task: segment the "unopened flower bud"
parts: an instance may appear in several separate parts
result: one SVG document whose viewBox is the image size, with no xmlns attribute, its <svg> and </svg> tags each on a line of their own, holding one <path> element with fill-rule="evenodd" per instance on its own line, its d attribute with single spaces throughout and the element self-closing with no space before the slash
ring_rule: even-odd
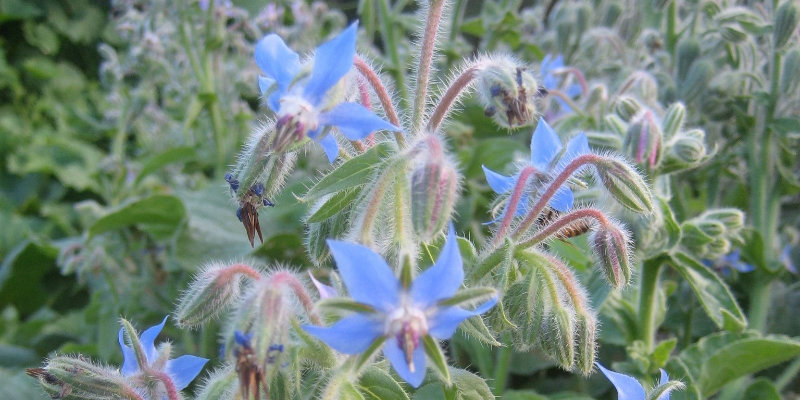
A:
<svg viewBox="0 0 800 400">
<path fill-rule="evenodd" d="M 666 138 L 670 138 L 678 133 L 682 127 L 686 116 L 686 109 L 683 103 L 677 102 L 670 105 L 665 114 L 663 120 L 663 132 Z"/>
<path fill-rule="evenodd" d="M 744 227 L 744 214 L 741 210 L 733 208 L 722 208 L 720 209 L 713 209 L 705 212 L 700 216 L 706 220 L 717 221 L 725 226 L 726 234 L 737 233 Z"/>
<path fill-rule="evenodd" d="M 131 399 L 138 398 L 131 388 L 125 383 L 124 379 L 117 371 L 111 370 L 95 365 L 81 357 L 76 358 L 64 356 L 58 356 L 49 360 L 43 368 L 28 369 L 27 374 L 38 379 L 43 388 L 54 398 L 72 398 L 81 399 L 110 398 Z"/>
<path fill-rule="evenodd" d="M 477 88 L 480 99 L 484 107 L 486 115 L 492 117 L 498 125 L 507 128 L 525 126 L 532 123 L 537 112 L 534 97 L 538 94 L 539 86 L 533 74 L 529 69 L 519 66 L 512 59 L 501 59 L 491 63 L 479 71 L 477 79 L 478 84 Z"/>
<path fill-rule="evenodd" d="M 712 259 L 716 259 L 721 257 L 731 252 L 731 245 L 730 241 L 724 238 L 718 238 L 707 244 L 704 248 L 704 252 L 700 253 L 699 256 L 703 258 Z"/>
<path fill-rule="evenodd" d="M 542 340 L 542 346 L 546 353 L 551 357 L 564 369 L 569 370 L 573 369 L 575 358 L 575 321 L 574 312 L 566 308 L 562 305 L 556 305 L 552 312 L 548 317 L 547 325 L 550 329 L 545 334 Z"/>
<path fill-rule="evenodd" d="M 576 315 L 576 351 L 575 355 L 576 367 L 582 374 L 589 375 L 593 370 L 596 351 L 597 319 L 591 312 L 581 312 Z"/>
<path fill-rule="evenodd" d="M 799 83 L 800 85 L 800 49 L 795 48 L 788 52 L 784 57 L 781 80 L 780 82 L 781 86 L 781 91 L 784 93 L 794 93 L 797 89 Z"/>
<path fill-rule="evenodd" d="M 239 385 L 239 381 L 235 369 L 234 365 L 228 365 L 213 372 L 204 382 L 198 393 L 194 398 L 196 400 L 207 400 L 230 399 L 235 395 Z"/>
<path fill-rule="evenodd" d="M 747 34 L 742 28 L 740 24 L 739 24 L 732 21 L 721 24 L 719 28 L 719 32 L 723 39 L 729 42 L 734 43 L 739 43 L 747 39 Z"/>
<path fill-rule="evenodd" d="M 602 227 L 602 225 L 595 230 L 590 239 L 595 253 L 603 270 L 605 276 L 609 283 L 616 288 L 621 288 L 629 283 L 631 275 L 631 254 L 630 247 L 631 243 L 627 232 L 616 223 L 611 223 Z"/>
<path fill-rule="evenodd" d="M 622 147 L 622 138 L 617 134 L 613 132 L 594 132 L 590 131 L 586 132 L 587 138 L 591 148 L 605 148 L 617 150 Z"/>
<path fill-rule="evenodd" d="M 598 107 L 605 104 L 608 100 L 608 92 L 606 86 L 599 84 L 592 86 L 589 90 L 587 97 L 586 103 L 589 108 L 593 108 Z"/>
<path fill-rule="evenodd" d="M 649 187 L 639 173 L 626 163 L 620 160 L 612 158 L 607 158 L 596 164 L 596 168 L 601 181 L 610 194 L 622 205 L 635 212 L 642 213 L 651 213 L 653 210 L 653 201 L 652 194 Z"/>
<path fill-rule="evenodd" d="M 795 1 L 786 1 L 777 8 L 775 15 L 775 20 L 773 28 L 773 35 L 775 48 L 780 48 L 784 46 L 795 32 L 798 24 L 798 10 Z"/>
<path fill-rule="evenodd" d="M 605 117 L 605 121 L 608 126 L 616 133 L 620 136 L 624 136 L 627 131 L 627 125 L 625 121 L 624 121 L 618 116 L 614 114 L 610 114 Z"/>
<path fill-rule="evenodd" d="M 717 221 L 702 218 L 695 221 L 695 225 L 700 231 L 709 236 L 715 238 L 723 236 L 725 233 L 725 226 L 721 223 Z"/>
<path fill-rule="evenodd" d="M 680 87 L 680 92 L 683 99 L 687 101 L 691 101 L 699 95 L 704 92 L 714 74 L 715 69 L 712 63 L 707 60 L 699 60 L 693 64 L 689 70 L 685 81 L 681 82 Z"/>
<path fill-rule="evenodd" d="M 195 327 L 203 324 L 216 317 L 236 300 L 240 294 L 243 277 L 246 269 L 255 272 L 252 268 L 241 264 L 227 265 L 216 262 L 202 267 L 188 287 L 179 301 L 176 313 L 178 325 L 182 327 Z"/>
<path fill-rule="evenodd" d="M 458 188 L 458 175 L 452 162 L 446 158 L 441 157 L 437 159 L 429 159 L 412 171 L 410 180 L 411 190 L 411 207 L 414 231 L 425 242 L 430 242 L 443 230 L 452 213 Z"/>
<path fill-rule="evenodd" d="M 704 141 L 704 132 L 698 129 L 694 129 L 685 132 L 681 132 L 674 136 L 666 145 L 667 151 L 665 157 L 664 167 L 662 172 L 667 173 L 692 168 L 698 166 L 704 159 L 706 155 L 706 147 Z"/>
<path fill-rule="evenodd" d="M 630 121 L 643 108 L 640 104 L 635 98 L 628 96 L 621 96 L 619 100 L 615 103 L 615 111 L 622 119 L 626 121 Z"/>
<path fill-rule="evenodd" d="M 660 126 L 651 110 L 645 110 L 633 118 L 628 128 L 624 145 L 627 153 L 633 156 L 636 163 L 642 166 L 648 171 L 652 171 L 660 164 L 663 144 L 663 134 Z"/>
</svg>

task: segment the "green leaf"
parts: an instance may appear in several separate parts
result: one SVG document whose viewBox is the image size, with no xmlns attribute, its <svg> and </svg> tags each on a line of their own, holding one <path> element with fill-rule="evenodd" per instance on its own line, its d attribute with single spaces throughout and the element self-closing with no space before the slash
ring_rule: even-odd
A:
<svg viewBox="0 0 800 400">
<path fill-rule="evenodd" d="M 516 390 L 512 391 L 508 391 L 503 394 L 503 399 L 506 400 L 547 400 L 548 398 L 537 393 L 533 391 L 527 390 L 521 390 L 519 391 Z"/>
<path fill-rule="evenodd" d="M 654 363 L 653 367 L 661 368 L 665 365 L 669 358 L 670 354 L 677 344 L 677 338 L 672 338 L 659 343 L 654 349 L 651 357 Z"/>
<path fill-rule="evenodd" d="M 453 296 L 439 302 L 438 305 L 443 307 L 454 306 L 459 306 L 465 303 L 472 304 L 485 301 L 492 297 L 496 297 L 498 293 L 496 289 L 489 287 L 477 287 L 471 288 L 464 289 L 458 292 Z"/>
<path fill-rule="evenodd" d="M 335 194 L 325 201 L 307 220 L 308 223 L 314 223 L 321 222 L 331 217 L 347 207 L 355 200 L 361 191 L 357 189 L 351 190 L 344 190 Z"/>
<path fill-rule="evenodd" d="M 486 31 L 484 27 L 484 23 L 482 18 L 472 18 L 462 24 L 460 28 L 462 32 L 471 35 L 478 37 L 482 37 L 485 35 Z"/>
<path fill-rule="evenodd" d="M 308 190 L 305 195 L 300 200 L 306 202 L 327 194 L 334 193 L 351 187 L 363 185 L 369 181 L 375 167 L 380 161 L 386 158 L 392 149 L 392 145 L 386 141 L 371 148 L 364 153 L 350 159 L 346 161 L 337 167 Z"/>
<path fill-rule="evenodd" d="M 479 316 L 475 316 L 467 319 L 459 325 L 458 329 L 465 334 L 476 339 L 485 344 L 492 346 L 501 346 L 502 344 L 495 339 L 492 333 L 486 325 L 483 319 Z"/>
<path fill-rule="evenodd" d="M 187 146 L 168 149 L 168 150 L 152 157 L 146 161 L 136 179 L 134 184 L 138 185 L 144 178 L 152 173 L 157 171 L 169 164 L 179 162 L 184 162 L 193 159 L 195 156 L 195 149 Z"/>
<path fill-rule="evenodd" d="M 3 0 L 0 4 L 0 23 L 8 20 L 25 19 L 36 17 L 42 14 L 42 12 L 34 2 L 23 0 Z"/>
<path fill-rule="evenodd" d="M 797 357 L 800 353 L 800 341 L 778 335 L 760 336 L 754 332 L 738 333 L 722 332 L 705 337 L 695 344 L 682 351 L 678 357 L 672 359 L 666 366 L 673 379 L 679 379 L 696 388 L 704 398 L 710 397 L 727 384 L 742 377 L 762 370 Z M 675 399 L 695 398 L 689 391 L 676 392 Z"/>
<path fill-rule="evenodd" d="M 781 400 L 781 396 L 778 390 L 770 380 L 765 378 L 759 378 L 749 385 L 745 391 L 743 398 L 746 399 L 775 400 Z"/>
<path fill-rule="evenodd" d="M 169 195 L 154 195 L 126 204 L 107 214 L 95 222 L 89 229 L 89 237 L 135 225 L 158 240 L 169 238 L 177 231 L 186 216 L 186 210 L 182 201 L 177 197 Z"/>
<path fill-rule="evenodd" d="M 452 376 L 453 387 L 457 388 L 457 399 L 462 400 L 495 400 L 495 397 L 489 388 L 484 379 L 466 370 L 455 368 L 450 368 L 450 376 Z"/>
<path fill-rule="evenodd" d="M 742 331 L 747 325 L 747 321 L 738 304 L 725 283 L 720 279 L 718 275 L 690 256 L 681 252 L 677 252 L 671 257 L 673 267 L 687 280 L 700 301 L 706 313 L 719 328 L 735 331 Z"/>
<path fill-rule="evenodd" d="M 439 373 L 444 382 L 449 387 L 451 380 L 450 372 L 448 368 L 447 361 L 441 349 L 435 339 L 433 339 L 429 334 L 423 337 L 424 350 L 427 356 L 432 363 L 433 366 Z"/>
<path fill-rule="evenodd" d="M 661 210 L 665 230 L 668 236 L 668 242 L 664 249 L 665 250 L 669 250 L 675 247 L 680 240 L 681 236 L 681 228 L 674 216 L 671 208 L 666 200 L 659 197 L 657 198 Z"/>
<path fill-rule="evenodd" d="M 58 275 L 55 265 L 59 250 L 53 246 L 36 243 L 31 241 L 25 241 L 13 249 L 6 257 L 0 266 L 0 303 L 4 308 L 8 305 L 12 305 L 25 317 L 49 301 L 54 301 L 53 294 L 44 284 L 46 280 L 45 276 L 51 271 Z"/>
<path fill-rule="evenodd" d="M 402 388 L 398 382 L 387 372 L 374 366 L 369 366 L 364 372 L 358 382 L 357 387 L 366 400 L 409 400 L 408 394 Z"/>
</svg>

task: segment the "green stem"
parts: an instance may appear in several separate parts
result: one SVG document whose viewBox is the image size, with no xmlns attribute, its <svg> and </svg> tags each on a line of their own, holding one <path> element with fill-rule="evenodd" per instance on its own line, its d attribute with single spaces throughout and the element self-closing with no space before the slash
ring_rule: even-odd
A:
<svg viewBox="0 0 800 400">
<path fill-rule="evenodd" d="M 385 48 L 388 52 L 392 63 L 392 71 L 395 81 L 395 87 L 398 91 L 400 95 L 400 107 L 406 111 L 408 108 L 408 97 L 407 86 L 405 82 L 405 64 L 400 61 L 398 50 L 398 44 L 395 38 L 395 25 L 389 9 L 389 0 L 378 0 L 379 16 L 381 23 L 382 38 L 384 42 Z"/>
<path fill-rule="evenodd" d="M 510 335 L 507 331 L 503 337 L 502 343 L 505 345 L 500 348 L 497 357 L 495 372 L 495 378 L 492 384 L 493 384 L 492 391 L 497 398 L 502 398 L 505 386 L 507 381 L 511 358 L 512 350 L 510 343 Z"/>
<path fill-rule="evenodd" d="M 667 6 L 666 37 L 666 47 L 669 53 L 674 56 L 678 36 L 676 32 L 677 20 L 677 0 L 669 1 L 669 5 Z"/>
<path fill-rule="evenodd" d="M 779 393 L 784 390 L 787 385 L 791 383 L 800 371 L 800 356 L 793 361 L 775 381 L 775 386 Z"/>
<path fill-rule="evenodd" d="M 435 49 L 437 35 L 445 0 L 432 0 L 429 6 L 425 29 L 423 35 L 420 52 L 413 106 L 412 132 L 416 133 L 421 128 L 425 114 L 425 110 L 427 103 L 427 94 L 431 68 Z"/>
<path fill-rule="evenodd" d="M 649 352 L 653 350 L 655 341 L 655 335 L 657 327 L 655 320 L 656 316 L 658 281 L 661 267 L 663 263 L 662 257 L 656 257 L 645 260 L 642 267 L 642 273 L 640 279 L 639 308 L 640 323 L 639 324 L 639 338 L 644 342 L 646 350 Z"/>
</svg>

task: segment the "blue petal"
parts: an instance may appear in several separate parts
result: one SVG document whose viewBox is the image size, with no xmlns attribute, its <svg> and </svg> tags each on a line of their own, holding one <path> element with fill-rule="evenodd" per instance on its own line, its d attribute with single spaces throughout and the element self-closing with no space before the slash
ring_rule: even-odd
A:
<svg viewBox="0 0 800 400">
<path fill-rule="evenodd" d="M 118 339 L 119 343 L 123 356 L 123 364 L 121 368 L 121 372 L 123 376 L 128 376 L 136 373 L 139 369 L 135 354 L 132 348 L 126 345 L 124 339 L 124 333 L 122 328 L 121 328 L 118 335 Z"/>
<path fill-rule="evenodd" d="M 283 92 L 280 90 L 276 90 L 270 94 L 267 100 L 268 105 L 272 111 L 277 113 L 280 109 L 280 99 L 282 98 Z"/>
<path fill-rule="evenodd" d="M 172 379 L 176 389 L 179 391 L 188 386 L 195 377 L 199 374 L 203 367 L 208 361 L 208 359 L 191 355 L 184 355 L 174 359 L 168 360 L 165 367 L 165 371 Z"/>
<path fill-rule="evenodd" d="M 561 150 L 562 146 L 558 136 L 545 120 L 540 118 L 531 140 L 531 161 L 534 167 L 542 171 L 546 171 L 550 168 L 550 163 Z"/>
<path fill-rule="evenodd" d="M 646 396 L 645 390 L 637 380 L 630 376 L 612 371 L 608 370 L 598 363 L 595 363 L 597 366 L 616 388 L 618 395 L 618 400 L 644 400 Z"/>
<path fill-rule="evenodd" d="M 336 140 L 332 135 L 329 134 L 318 140 L 318 144 L 322 147 L 330 163 L 333 163 L 339 155 L 339 149 L 338 144 Z"/>
<path fill-rule="evenodd" d="M 429 321 L 429 334 L 438 339 L 449 339 L 454 333 L 460 323 L 464 320 L 470 317 L 479 315 L 487 311 L 497 303 L 497 298 L 495 297 L 477 307 L 475 310 L 468 310 L 455 306 L 443 308 Z"/>
<path fill-rule="evenodd" d="M 454 226 L 450 224 L 446 241 L 436 263 L 421 274 L 412 282 L 410 290 L 411 297 L 416 304 L 422 308 L 427 308 L 442 299 L 452 297 L 461 285 L 464 277 L 462 256 L 459 251 L 458 244 L 454 231 Z"/>
<path fill-rule="evenodd" d="M 368 248 L 362 245 L 331 240 L 327 240 L 328 245 L 350 296 L 356 301 L 371 305 L 376 308 L 385 312 L 393 308 L 399 303 L 398 294 L 400 283 L 383 258 Z"/>
<path fill-rule="evenodd" d="M 330 286 L 324 284 L 317 280 L 313 275 L 309 269 L 308 273 L 314 285 L 318 291 L 321 299 L 336 297 L 339 295 L 336 289 Z"/>
<path fill-rule="evenodd" d="M 358 27 L 358 22 L 354 22 L 335 38 L 319 46 L 316 50 L 312 72 L 310 77 L 304 89 L 303 95 L 314 105 L 318 105 L 328 90 L 332 87 L 352 68 L 356 47 L 356 38 Z"/>
<path fill-rule="evenodd" d="M 565 93 L 567 96 L 571 98 L 571 99 L 576 97 L 582 93 L 582 87 L 581 85 L 577 83 L 573 83 L 566 88 Z"/>
<path fill-rule="evenodd" d="M 414 366 L 414 372 L 411 372 L 405 358 L 404 352 L 398 345 L 397 341 L 391 337 L 384 346 L 384 356 L 388 359 L 399 376 L 412 386 L 416 388 L 421 384 L 426 373 L 426 359 L 424 351 L 424 346 L 420 345 L 412 352 L 412 362 Z"/>
<path fill-rule="evenodd" d="M 236 343 L 242 346 L 247 347 L 251 347 L 251 341 L 254 335 L 255 334 L 251 333 L 248 334 L 238 330 L 237 329 L 234 333 L 234 338 Z"/>
<path fill-rule="evenodd" d="M 487 182 L 494 192 L 500 194 L 511 191 L 515 184 L 519 176 L 505 176 L 495 172 L 488 168 L 484 166 L 482 166 Z"/>
<path fill-rule="evenodd" d="M 155 339 L 159 334 L 163 328 L 167 320 L 168 316 L 166 316 L 160 324 L 152 326 L 140 334 L 140 342 L 145 353 L 147 358 L 148 363 L 155 361 L 156 357 L 156 350 L 154 344 Z"/>
<path fill-rule="evenodd" d="M 363 106 L 357 103 L 348 102 L 339 104 L 330 110 L 321 114 L 319 118 L 319 124 L 324 125 L 337 126 L 344 136 L 351 140 L 357 140 L 362 139 L 371 133 L 378 130 L 401 131 L 401 129 L 382 119 Z"/>
<path fill-rule="evenodd" d="M 570 210 L 573 206 L 574 198 L 573 194 L 570 188 L 566 185 L 562 185 L 555 193 L 549 202 L 549 205 L 559 212 L 566 212 Z"/>
<path fill-rule="evenodd" d="M 255 46 L 255 58 L 256 62 L 263 72 L 270 78 L 276 81 L 280 92 L 286 91 L 292 81 L 297 74 L 300 68 L 299 57 L 297 53 L 290 49 L 278 35 L 274 34 L 270 34 L 261 39 Z"/>
<path fill-rule="evenodd" d="M 663 385 L 667 383 L 668 383 L 669 379 L 667 372 L 663 369 L 660 369 L 661 375 L 659 385 Z M 670 395 L 669 391 L 661 396 L 656 400 L 670 400 Z"/>
<path fill-rule="evenodd" d="M 575 159 L 583 155 L 591 153 L 589 146 L 587 137 L 585 133 L 581 132 L 570 140 L 567 145 L 566 151 L 559 161 L 559 167 L 558 172 L 559 172 Z"/>
<path fill-rule="evenodd" d="M 322 327 L 310 325 L 304 325 L 303 328 L 306 332 L 324 342 L 329 346 L 339 352 L 347 354 L 356 354 L 364 351 L 379 337 L 383 335 L 383 325 L 381 321 L 359 314 L 355 314 L 344 318 L 329 327 Z"/>
<path fill-rule="evenodd" d="M 265 92 L 270 89 L 270 88 L 275 82 L 275 80 L 271 78 L 262 75 L 258 75 L 258 84 L 260 91 L 260 92 L 263 96 Z"/>
</svg>

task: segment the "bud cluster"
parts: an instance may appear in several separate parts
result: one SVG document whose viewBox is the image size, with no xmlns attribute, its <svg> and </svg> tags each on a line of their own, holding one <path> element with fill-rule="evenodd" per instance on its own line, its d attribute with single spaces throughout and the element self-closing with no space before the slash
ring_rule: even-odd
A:
<svg viewBox="0 0 800 400">
<path fill-rule="evenodd" d="M 740 210 L 731 208 L 723 208 L 719 209 L 711 209 L 696 217 L 685 221 L 681 225 L 682 234 L 681 244 L 699 257 L 707 259 L 717 259 L 731 252 L 732 243 L 741 243 L 742 239 L 740 235 L 741 231 L 744 226 L 744 215 Z"/>
</svg>

